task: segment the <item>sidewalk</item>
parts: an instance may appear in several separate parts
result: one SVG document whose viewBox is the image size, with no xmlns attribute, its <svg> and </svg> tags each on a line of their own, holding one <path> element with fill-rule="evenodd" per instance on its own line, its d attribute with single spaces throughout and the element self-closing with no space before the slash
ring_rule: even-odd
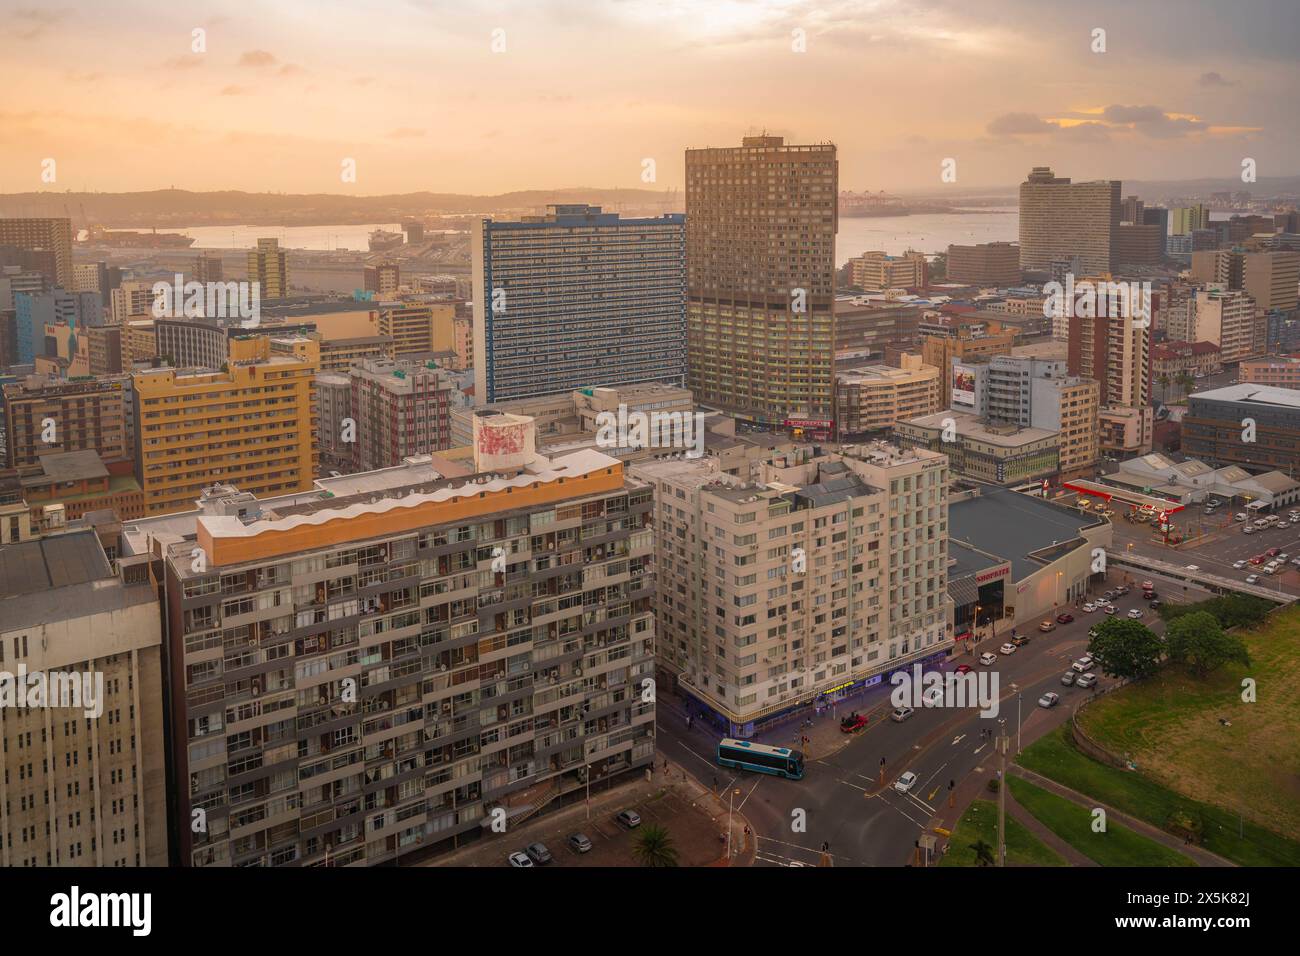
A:
<svg viewBox="0 0 1300 956">
<path fill-rule="evenodd" d="M 1186 844 L 1179 838 L 1147 823 L 1126 814 L 1021 766 L 1009 766 L 1009 772 L 1029 781 L 1042 788 L 1089 810 L 1099 807 L 1105 809 L 1107 817 L 1152 840 L 1170 849 L 1188 856 L 1200 866 L 1215 867 L 1232 867 L 1237 865 L 1230 861 L 1193 844 Z"/>
</svg>

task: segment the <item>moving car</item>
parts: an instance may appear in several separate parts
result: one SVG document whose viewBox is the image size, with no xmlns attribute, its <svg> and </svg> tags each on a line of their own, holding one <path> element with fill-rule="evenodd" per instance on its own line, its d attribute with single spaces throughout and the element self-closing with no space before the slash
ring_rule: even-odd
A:
<svg viewBox="0 0 1300 956">
<path fill-rule="evenodd" d="M 1131 619 L 1139 619 L 1143 617 L 1143 611 L 1139 608 L 1132 608 L 1128 613 L 1128 617 Z"/>
<path fill-rule="evenodd" d="M 1062 613 L 1057 616 L 1056 620 L 1058 624 L 1065 624 L 1072 623 L 1075 619 L 1073 615 L 1069 613 Z"/>
<path fill-rule="evenodd" d="M 1112 605 L 1107 604 L 1104 608 L 1104 613 L 1108 615 L 1114 615 L 1116 612 L 1116 608 Z"/>
<path fill-rule="evenodd" d="M 1199 566 L 1194 564 L 1190 564 L 1186 566 L 1186 570 L 1196 572 L 1200 571 Z"/>
<path fill-rule="evenodd" d="M 1011 638 L 1010 644 L 1011 642 L 1016 648 L 1022 647 L 1030 643 L 1030 638 L 1026 635 L 1019 635 Z"/>
<path fill-rule="evenodd" d="M 943 705 L 944 692 L 941 687 L 933 687 L 922 693 L 922 705 L 925 707 L 934 707 Z"/>
<path fill-rule="evenodd" d="M 1116 595 L 1119 596 L 1127 595 L 1130 591 L 1129 587 L 1123 585 L 1116 588 L 1115 591 Z"/>
<path fill-rule="evenodd" d="M 1244 534 L 1253 534 L 1256 529 L 1249 525 L 1247 525 L 1242 528 Z"/>
<path fill-rule="evenodd" d="M 981 665 L 989 666 L 995 664 L 997 659 L 996 655 L 990 652 L 984 652 L 979 659 Z"/>
<path fill-rule="evenodd" d="M 916 783 L 918 778 L 914 772 L 908 771 L 901 775 L 899 779 L 895 782 L 894 788 L 897 792 L 906 794 L 911 790 Z"/>
<path fill-rule="evenodd" d="M 533 862 L 524 851 L 516 851 L 509 854 L 508 860 L 511 867 L 518 868 L 529 868 L 534 866 Z"/>
<path fill-rule="evenodd" d="M 891 714 L 891 719 L 896 722 L 903 722 L 914 714 L 914 709 L 909 707 L 902 707 L 894 710 Z"/>
<path fill-rule="evenodd" d="M 842 718 L 840 722 L 840 728 L 843 733 L 853 733 L 867 726 L 868 720 L 867 716 L 859 714 L 855 716 L 851 715 Z"/>
<path fill-rule="evenodd" d="M 1232 566 L 1234 569 L 1239 570 L 1245 568 L 1248 562 L 1243 559 L 1234 562 Z"/>
<path fill-rule="evenodd" d="M 625 809 L 617 814 L 615 818 L 616 822 L 629 829 L 639 827 L 642 821 L 638 813 L 629 809 Z"/>
<path fill-rule="evenodd" d="M 1247 515 L 1243 513 L 1236 513 L 1233 519 L 1237 522 L 1243 522 L 1247 521 Z"/>
<path fill-rule="evenodd" d="M 1157 610 L 1163 603 L 1158 599 L 1154 599 L 1150 601 L 1148 606 L 1150 609 Z"/>
<path fill-rule="evenodd" d="M 1259 580 L 1259 575 L 1255 574 L 1251 574 L 1245 579 L 1246 583 L 1251 584 L 1256 584 Z"/>
<path fill-rule="evenodd" d="M 1059 700 L 1059 695 L 1054 692 L 1048 692 L 1041 696 L 1038 701 L 1039 707 L 1049 708 L 1056 705 Z"/>
<path fill-rule="evenodd" d="M 1154 590 L 1154 583 L 1151 581 L 1143 581 L 1141 586 L 1144 591 L 1150 590 Z"/>
<path fill-rule="evenodd" d="M 592 849 L 592 842 L 585 834 L 581 833 L 570 834 L 566 841 L 569 848 L 573 851 L 580 854 L 588 852 Z"/>
<path fill-rule="evenodd" d="M 1083 688 L 1093 687 L 1097 682 L 1097 678 L 1094 673 L 1088 672 L 1080 675 L 1076 681 L 1076 686 Z"/>
<path fill-rule="evenodd" d="M 1003 655 L 1009 655 L 1014 653 L 1017 649 L 1015 644 L 1009 642 L 1002 644 L 998 651 Z"/>
<path fill-rule="evenodd" d="M 1060 679 L 1060 683 L 1065 686 L 1071 686 L 1075 684 L 1076 680 L 1076 674 L 1073 670 L 1065 672 Z"/>
<path fill-rule="evenodd" d="M 534 842 L 526 847 L 525 851 L 528 856 L 535 864 L 542 865 L 552 862 L 552 855 L 546 846 L 540 842 Z"/>
<path fill-rule="evenodd" d="M 1280 548 L 1275 547 L 1267 550 L 1265 554 L 1269 557 L 1277 557 L 1281 553 Z"/>
<path fill-rule="evenodd" d="M 1051 620 L 1044 620 L 1038 626 L 1040 631 L 1044 633 L 1054 631 L 1056 627 L 1056 623 Z"/>
</svg>

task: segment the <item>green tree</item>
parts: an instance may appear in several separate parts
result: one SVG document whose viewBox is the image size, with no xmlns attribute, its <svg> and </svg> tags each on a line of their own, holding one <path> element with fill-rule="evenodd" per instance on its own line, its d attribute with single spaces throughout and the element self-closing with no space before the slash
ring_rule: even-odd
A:
<svg viewBox="0 0 1300 956">
<path fill-rule="evenodd" d="M 641 828 L 636 838 L 633 851 L 636 858 L 641 865 L 651 867 L 678 867 L 678 854 L 671 838 L 665 828 L 656 824 L 648 824 Z"/>
<path fill-rule="evenodd" d="M 1237 636 L 1225 632 L 1216 618 L 1208 611 L 1199 611 L 1176 618 L 1167 627 L 1165 636 L 1170 660 L 1187 668 L 1197 676 L 1203 678 L 1226 663 L 1233 662 L 1249 666 L 1249 655 L 1245 645 Z"/>
<path fill-rule="evenodd" d="M 1242 626 L 1252 626 L 1263 622 L 1268 614 L 1276 605 L 1271 601 L 1251 595 L 1229 594 L 1190 604 L 1164 604 L 1159 611 L 1166 622 L 1171 622 L 1181 617 L 1199 612 L 1209 612 L 1224 629 Z"/>
<path fill-rule="evenodd" d="M 1195 386 L 1195 379 L 1190 373 L 1184 370 L 1178 373 L 1175 379 L 1176 383 L 1185 395 L 1189 394 Z"/>
<path fill-rule="evenodd" d="M 1161 387 L 1161 397 L 1162 401 L 1167 400 L 1168 394 L 1168 387 L 1171 382 L 1170 376 L 1166 373 L 1159 375 L 1158 382 Z"/>
<path fill-rule="evenodd" d="M 993 852 L 993 848 L 986 842 L 982 840 L 978 840 L 975 844 L 969 844 L 969 848 L 974 851 L 978 866 L 993 866 L 995 862 Z"/>
<path fill-rule="evenodd" d="M 1096 627 L 1096 633 L 1089 642 L 1088 652 L 1101 666 L 1103 672 L 1112 677 L 1138 680 L 1151 676 L 1158 668 L 1164 649 L 1161 638 L 1139 621 L 1130 619 L 1107 618 Z"/>
</svg>

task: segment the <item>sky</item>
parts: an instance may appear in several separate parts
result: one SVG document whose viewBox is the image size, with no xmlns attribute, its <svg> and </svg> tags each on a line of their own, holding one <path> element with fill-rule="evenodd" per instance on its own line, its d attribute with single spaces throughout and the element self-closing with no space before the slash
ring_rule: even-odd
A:
<svg viewBox="0 0 1300 956">
<path fill-rule="evenodd" d="M 380 194 L 422 190 L 481 194 L 578 186 L 682 189 L 685 148 L 738 145 L 742 136 L 765 131 L 793 142 L 836 142 L 842 190 L 938 191 L 945 159 L 955 160 L 956 188 L 1011 186 L 1037 164 L 1078 180 L 1239 177 L 1243 159 L 1254 159 L 1258 177 L 1299 174 L 1300 4 L 1295 0 L 465 0 L 91 0 L 0 0 L 0 191 L 189 189 Z"/>
</svg>

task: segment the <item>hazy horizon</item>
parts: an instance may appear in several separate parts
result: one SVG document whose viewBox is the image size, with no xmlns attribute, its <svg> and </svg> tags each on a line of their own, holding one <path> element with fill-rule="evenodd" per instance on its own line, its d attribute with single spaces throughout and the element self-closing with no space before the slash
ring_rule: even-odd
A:
<svg viewBox="0 0 1300 956">
<path fill-rule="evenodd" d="M 743 135 L 765 130 L 798 143 L 832 141 L 839 146 L 841 190 L 903 193 L 1007 189 L 1038 164 L 1074 179 L 1167 180 L 1240 177 L 1242 160 L 1254 159 L 1260 179 L 1288 176 L 1300 139 L 1293 113 L 1300 81 L 1294 62 L 1300 31 L 1292 0 L 1246 0 L 1231 7 L 1202 0 L 1138 5 L 1112 0 L 1080 5 L 1059 0 L 1002 0 L 974 5 L 948 0 L 637 0 L 604 3 L 555 0 L 519 5 L 493 0 L 452 5 L 429 0 L 351 4 L 335 0 L 288 0 L 254 10 L 232 0 L 215 0 L 205 18 L 156 0 L 101 5 L 75 0 L 58 9 L 14 8 L 0 78 L 6 89 L 0 171 L 6 190 L 125 192 L 166 188 L 373 196 L 425 191 L 478 195 L 565 188 L 682 189 L 685 148 L 738 145 Z M 956 159 L 956 183 L 939 179 L 944 159 Z M 355 161 L 355 183 L 340 180 L 346 160 Z M 55 161 L 55 181 L 41 180 L 48 158 Z M 1095 29 L 1105 30 L 1105 52 L 1096 52 Z M 654 182 L 643 180 L 647 160 L 654 160 Z"/>
</svg>

